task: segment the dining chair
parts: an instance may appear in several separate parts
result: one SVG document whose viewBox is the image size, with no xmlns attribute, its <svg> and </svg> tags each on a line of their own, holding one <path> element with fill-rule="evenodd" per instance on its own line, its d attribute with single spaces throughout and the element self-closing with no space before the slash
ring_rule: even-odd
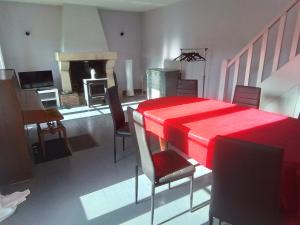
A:
<svg viewBox="0 0 300 225">
<path fill-rule="evenodd" d="M 195 167 L 191 163 L 174 151 L 170 150 L 167 150 L 156 153 L 151 154 L 147 141 L 146 134 L 144 127 L 144 119 L 142 114 L 134 110 L 133 115 L 134 127 L 140 155 L 141 162 L 141 166 L 142 170 L 146 176 L 152 183 L 151 200 L 151 224 L 153 224 L 154 218 L 154 202 L 155 188 L 162 185 L 187 177 L 190 177 L 190 211 L 192 211 L 193 199 L 193 183 Z M 138 186 L 136 186 L 136 197 L 138 192 Z M 138 179 L 138 177 L 135 178 Z"/>
<path fill-rule="evenodd" d="M 240 85 L 236 85 L 234 95 L 232 102 L 234 104 L 255 108 L 259 109 L 261 94 L 261 88 L 257 87 L 244 86 Z"/>
<path fill-rule="evenodd" d="M 198 97 L 198 80 L 197 80 L 179 79 L 177 83 L 177 96 L 185 96 Z"/>
<path fill-rule="evenodd" d="M 128 122 L 131 135 L 133 144 L 133 148 L 134 147 L 136 151 L 135 153 L 136 157 L 135 174 L 135 202 L 137 205 L 138 201 L 138 191 L 137 193 L 138 185 L 138 178 L 139 168 L 141 164 L 140 155 L 138 149 L 137 137 L 135 131 L 133 116 L 134 109 L 133 108 L 129 106 L 130 107 L 127 107 Z"/>
<path fill-rule="evenodd" d="M 236 225 L 277 225 L 281 224 L 280 207 L 280 181 L 282 169 L 283 157 L 283 150 L 279 148 L 253 143 L 221 136 L 217 136 L 215 140 L 214 156 L 213 161 L 212 175 L 213 179 L 211 193 L 211 197 L 209 213 L 209 225 L 213 225 L 213 218 L 219 218 L 219 225 L 222 221 Z"/>
<path fill-rule="evenodd" d="M 129 123 L 125 122 L 125 118 L 121 103 L 118 94 L 118 90 L 116 86 L 111 86 L 113 87 L 108 88 L 106 94 L 107 92 L 107 98 L 112 117 L 114 128 L 114 162 L 115 164 L 117 160 L 116 153 L 117 149 L 116 148 L 116 138 L 118 137 L 122 137 L 122 142 L 123 152 L 125 149 L 125 138 L 131 136 L 128 124 Z"/>
</svg>

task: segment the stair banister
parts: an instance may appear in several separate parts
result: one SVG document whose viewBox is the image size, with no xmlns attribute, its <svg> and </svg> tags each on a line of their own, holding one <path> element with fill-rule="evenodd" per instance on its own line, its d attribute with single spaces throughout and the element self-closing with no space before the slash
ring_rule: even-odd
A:
<svg viewBox="0 0 300 225">
<path fill-rule="evenodd" d="M 296 57 L 296 55 L 298 44 L 300 32 L 300 8 L 299 6 L 297 13 L 297 18 L 295 26 L 295 28 L 293 36 L 291 50 L 289 60 L 291 60 Z"/>
<path fill-rule="evenodd" d="M 260 52 L 260 56 L 258 72 L 257 77 L 256 86 L 260 86 L 264 69 L 265 59 L 267 48 L 268 37 L 270 28 L 279 21 L 279 28 L 277 34 L 274 57 L 272 68 L 272 72 L 277 71 L 279 62 L 283 39 L 287 16 L 288 13 L 300 0 L 295 0 L 292 4 L 285 9 L 279 16 L 277 16 L 259 33 L 231 60 L 224 60 L 222 64 L 221 71 L 221 75 L 219 84 L 219 88 L 218 99 L 223 101 L 224 97 L 224 93 L 226 82 L 226 78 L 228 70 L 234 64 L 233 86 L 231 94 L 231 99 L 234 92 L 234 88 L 237 83 L 238 76 L 239 72 L 239 65 L 241 56 L 246 52 L 248 52 L 247 57 L 247 61 L 245 74 L 244 85 L 249 85 L 250 72 L 252 60 L 254 44 L 262 37 L 262 42 Z M 292 45 L 290 55 L 290 60 L 296 56 L 297 47 L 299 38 L 300 28 L 300 7 L 299 7 L 296 24 L 294 32 Z"/>
</svg>

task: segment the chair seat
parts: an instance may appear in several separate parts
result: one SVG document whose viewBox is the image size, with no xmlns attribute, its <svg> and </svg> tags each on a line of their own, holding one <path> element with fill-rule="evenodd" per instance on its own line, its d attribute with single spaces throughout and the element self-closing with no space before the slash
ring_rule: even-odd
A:
<svg viewBox="0 0 300 225">
<path fill-rule="evenodd" d="M 170 150 L 166 150 L 168 151 L 164 151 L 153 154 L 152 157 L 153 162 L 155 170 L 155 182 L 160 183 L 165 183 L 185 177 L 190 176 L 188 175 L 192 176 L 195 170 L 195 169 L 194 165 L 193 165 L 184 158 L 174 151 Z"/>
<path fill-rule="evenodd" d="M 132 135 L 130 133 L 130 131 L 129 126 L 127 122 L 123 125 L 123 126 L 119 128 L 116 132 L 117 135 L 128 136 Z"/>
</svg>

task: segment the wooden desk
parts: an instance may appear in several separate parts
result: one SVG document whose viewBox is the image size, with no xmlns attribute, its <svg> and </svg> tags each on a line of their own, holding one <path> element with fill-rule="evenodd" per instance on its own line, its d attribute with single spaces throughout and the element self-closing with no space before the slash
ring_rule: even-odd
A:
<svg viewBox="0 0 300 225">
<path fill-rule="evenodd" d="M 23 121 L 24 125 L 40 123 L 44 123 L 54 121 L 61 120 L 64 118 L 63 117 L 57 110 L 56 113 L 51 113 L 52 110 L 46 110 L 43 105 L 36 91 L 32 90 L 19 90 L 17 91 L 18 95 L 18 98 L 20 103 L 23 116 Z"/>
</svg>

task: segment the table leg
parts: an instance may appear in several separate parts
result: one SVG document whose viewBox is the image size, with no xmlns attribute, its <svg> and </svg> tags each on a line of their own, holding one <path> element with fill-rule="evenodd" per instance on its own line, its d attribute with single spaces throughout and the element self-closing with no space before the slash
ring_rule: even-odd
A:
<svg viewBox="0 0 300 225">
<path fill-rule="evenodd" d="M 69 150 L 69 152 L 72 156 L 72 150 L 69 143 L 66 132 L 66 128 L 63 126 L 61 127 L 62 131 L 64 140 L 64 142 L 66 146 Z"/>
<path fill-rule="evenodd" d="M 167 150 L 168 144 L 166 140 L 162 138 L 159 138 L 159 142 L 161 151 L 163 151 Z"/>
</svg>

